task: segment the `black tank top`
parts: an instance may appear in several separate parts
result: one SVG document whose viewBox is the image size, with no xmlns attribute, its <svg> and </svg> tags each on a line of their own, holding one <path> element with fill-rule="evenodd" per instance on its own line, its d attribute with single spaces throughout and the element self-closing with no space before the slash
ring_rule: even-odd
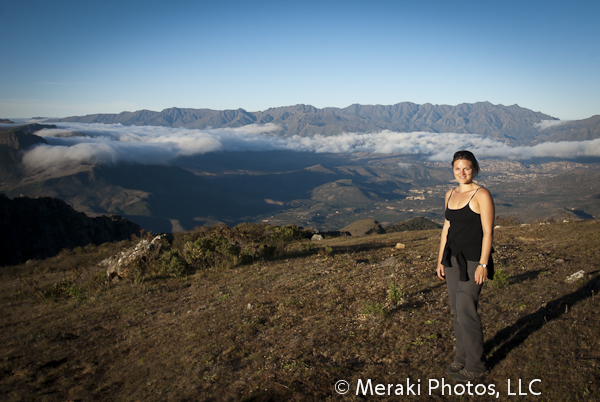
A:
<svg viewBox="0 0 600 402">
<path fill-rule="evenodd" d="M 478 188 L 465 206 L 459 209 L 451 209 L 447 207 L 445 213 L 445 217 L 450 223 L 450 227 L 448 233 L 448 240 L 453 251 L 459 252 L 474 248 L 478 251 L 472 260 L 469 255 L 465 254 L 468 260 L 479 261 L 483 236 L 483 231 L 481 223 L 481 216 L 473 211 L 470 207 L 470 203 L 480 188 Z M 452 194 L 452 192 L 448 200 L 448 205 Z"/>
<path fill-rule="evenodd" d="M 483 232 L 480 214 L 475 213 L 470 207 L 470 203 L 473 198 L 479 189 L 478 188 L 469 201 L 463 208 L 457 209 L 451 209 L 447 206 L 445 212 L 445 218 L 451 223 L 448 232 L 446 247 L 449 251 L 450 255 L 457 257 L 459 262 L 460 274 L 460 280 L 464 281 L 468 280 L 468 275 L 466 271 L 466 261 L 479 261 L 481 254 L 483 236 Z M 453 193 L 453 189 L 448 200 L 448 204 Z"/>
</svg>

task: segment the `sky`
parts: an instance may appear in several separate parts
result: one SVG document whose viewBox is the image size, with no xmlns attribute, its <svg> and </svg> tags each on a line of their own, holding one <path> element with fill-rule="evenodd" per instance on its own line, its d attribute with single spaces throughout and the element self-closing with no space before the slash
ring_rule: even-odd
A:
<svg viewBox="0 0 600 402">
<path fill-rule="evenodd" d="M 272 107 L 307 104 L 317 107 L 346 107 L 354 103 L 388 105 L 405 102 L 457 105 L 485 101 L 506 106 L 515 104 L 565 120 L 584 119 L 600 112 L 600 0 L 540 1 L 438 1 L 434 0 L 394 1 L 281 1 L 190 1 L 0 0 L 0 19 L 2 23 L 0 71 L 0 118 L 58 117 L 148 109 L 158 111 L 172 107 L 261 111 Z"/>
</svg>

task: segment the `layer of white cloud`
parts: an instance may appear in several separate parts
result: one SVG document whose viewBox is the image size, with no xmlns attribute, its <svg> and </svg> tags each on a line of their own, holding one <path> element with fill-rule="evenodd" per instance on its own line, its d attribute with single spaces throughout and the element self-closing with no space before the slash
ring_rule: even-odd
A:
<svg viewBox="0 0 600 402">
<path fill-rule="evenodd" d="M 571 120 L 543 120 L 539 123 L 534 123 L 534 127 L 540 130 L 542 130 L 569 122 Z"/>
<path fill-rule="evenodd" d="M 150 126 L 130 126 L 97 124 L 60 123 L 57 129 L 43 130 L 37 133 L 48 140 L 49 145 L 41 145 L 28 151 L 22 160 L 31 169 L 57 169 L 79 163 L 110 164 L 123 161 L 148 164 L 165 163 L 180 156 L 188 156 L 217 151 L 251 151 L 282 150 L 341 153 L 364 152 L 414 154 L 427 155 L 430 160 L 449 161 L 456 150 L 469 149 L 479 157 L 495 157 L 511 159 L 528 159 L 536 157 L 576 158 L 586 156 L 600 156 L 600 139 L 577 142 L 551 142 L 530 146 L 513 147 L 495 140 L 472 134 L 412 132 L 404 133 L 385 131 L 374 133 L 346 133 L 336 136 L 292 137 L 282 138 L 270 134 L 279 128 L 275 125 L 252 125 L 236 128 L 195 130 L 191 129 Z M 80 136 L 64 136 L 79 132 Z"/>
</svg>

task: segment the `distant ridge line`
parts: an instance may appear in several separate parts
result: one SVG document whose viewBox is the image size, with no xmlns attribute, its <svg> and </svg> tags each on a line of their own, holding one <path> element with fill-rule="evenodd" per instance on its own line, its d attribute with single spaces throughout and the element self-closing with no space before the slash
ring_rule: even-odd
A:
<svg viewBox="0 0 600 402">
<path fill-rule="evenodd" d="M 508 106 L 491 104 L 490 102 L 464 103 L 455 106 L 426 104 L 421 105 L 409 102 L 404 102 L 392 105 L 366 105 L 354 104 L 344 108 L 327 107 L 320 109 L 310 105 L 301 104 L 292 106 L 277 107 L 257 112 L 249 112 L 243 109 L 229 110 L 197 109 L 172 107 L 159 112 L 147 110 L 114 114 L 95 114 L 83 116 L 75 116 L 54 120 L 58 122 L 68 122 L 179 127 L 194 129 L 243 127 L 252 124 L 274 124 L 279 128 L 272 133 L 279 136 L 310 136 L 319 135 L 328 136 L 337 135 L 347 132 L 376 132 L 387 130 L 398 132 L 417 132 L 478 134 L 510 143 L 524 144 L 533 141 L 540 131 L 536 126 L 544 120 L 559 120 L 551 116 L 515 105 Z"/>
</svg>

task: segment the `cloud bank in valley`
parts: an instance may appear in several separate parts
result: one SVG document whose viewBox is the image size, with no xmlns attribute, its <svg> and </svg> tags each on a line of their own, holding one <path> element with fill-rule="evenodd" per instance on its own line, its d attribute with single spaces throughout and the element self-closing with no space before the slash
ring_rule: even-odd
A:
<svg viewBox="0 0 600 402">
<path fill-rule="evenodd" d="M 414 132 L 404 133 L 385 131 L 374 133 L 345 133 L 337 136 L 291 137 L 283 138 L 270 134 L 279 128 L 274 124 L 252 125 L 236 128 L 207 129 L 199 130 L 151 126 L 130 126 L 95 124 L 66 123 L 60 125 L 58 129 L 44 129 L 36 134 L 48 139 L 49 145 L 41 145 L 29 150 L 24 156 L 23 161 L 30 169 L 60 169 L 70 165 L 85 163 L 92 164 L 113 164 L 119 162 L 128 162 L 148 164 L 166 163 L 178 157 L 195 155 L 218 151 L 253 151 L 284 150 L 329 153 L 346 153 L 359 152 L 415 154 L 426 155 L 429 160 L 448 161 L 456 150 L 469 149 L 479 157 L 496 157 L 519 160 L 541 157 L 573 158 L 591 156 L 600 157 L 600 139 L 577 142 L 550 142 L 529 146 L 513 147 L 499 141 L 472 134 Z"/>
<path fill-rule="evenodd" d="M 560 125 L 570 122 L 572 120 L 543 120 L 539 123 L 534 124 L 534 127 L 538 129 L 538 130 L 542 130 Z"/>
</svg>

